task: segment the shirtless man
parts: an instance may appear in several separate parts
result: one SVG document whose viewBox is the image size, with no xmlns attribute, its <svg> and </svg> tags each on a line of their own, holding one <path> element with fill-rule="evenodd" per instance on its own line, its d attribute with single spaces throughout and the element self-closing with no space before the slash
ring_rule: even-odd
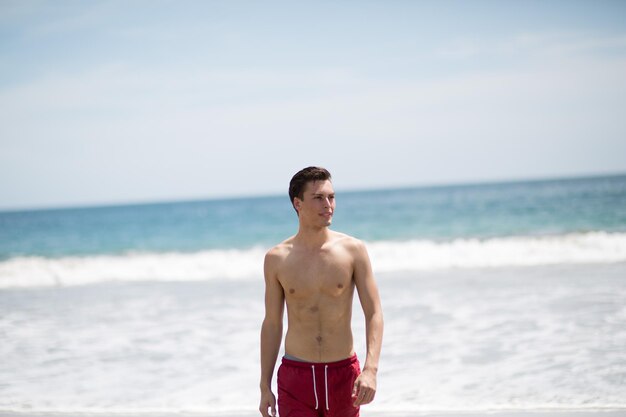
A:
<svg viewBox="0 0 626 417">
<path fill-rule="evenodd" d="M 383 332 L 383 318 L 379 296 L 366 249 L 362 242 L 350 236 L 329 230 L 335 206 L 335 196 L 329 172 L 323 168 L 308 167 L 295 174 L 290 183 L 289 194 L 299 219 L 299 232 L 273 248 L 266 254 L 264 264 L 265 286 L 265 316 L 261 331 L 261 398 L 259 410 L 264 417 L 276 416 L 276 399 L 271 390 L 271 381 L 282 338 L 284 304 L 288 313 L 288 329 L 285 340 L 285 354 L 278 372 L 278 407 L 281 417 L 299 416 L 354 417 L 359 416 L 359 406 L 372 402 L 376 391 L 376 379 Z M 353 296 L 356 287 L 366 322 L 367 355 L 362 372 L 354 350 L 351 323 Z"/>
</svg>

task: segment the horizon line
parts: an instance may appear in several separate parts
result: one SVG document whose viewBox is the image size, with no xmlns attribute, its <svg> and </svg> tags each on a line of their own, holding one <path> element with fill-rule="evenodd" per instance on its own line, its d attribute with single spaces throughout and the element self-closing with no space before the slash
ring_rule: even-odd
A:
<svg viewBox="0 0 626 417">
<path fill-rule="evenodd" d="M 0 207 L 0 214 L 23 212 L 67 210 L 143 206 L 216 201 L 271 198 L 282 196 L 286 197 L 288 193 L 270 192 L 254 194 L 241 194 L 206 196 L 195 196 L 176 198 L 160 198 L 140 200 L 128 200 L 58 204 L 35 206 Z M 344 189 L 339 189 L 339 193 L 349 193 L 408 190 L 438 188 L 447 188 L 452 187 L 509 184 L 531 182 L 540 182 L 600 178 L 608 178 L 626 176 L 626 171 L 612 172 L 562 175 L 514 177 L 497 179 L 471 180 L 466 182 L 456 181 L 446 181 L 417 184 L 402 184 L 382 186 L 349 187 Z"/>
</svg>

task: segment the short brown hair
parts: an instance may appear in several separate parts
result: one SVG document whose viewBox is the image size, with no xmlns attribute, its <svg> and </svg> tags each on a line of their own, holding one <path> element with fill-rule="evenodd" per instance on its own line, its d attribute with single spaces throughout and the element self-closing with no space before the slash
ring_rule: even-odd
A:
<svg viewBox="0 0 626 417">
<path fill-rule="evenodd" d="M 289 185 L 289 196 L 293 206 L 293 203 L 295 198 L 303 199 L 303 195 L 305 187 L 308 182 L 322 180 L 320 181 L 331 180 L 331 175 L 329 171 L 321 167 L 310 166 L 303 169 L 296 173 L 292 178 Z"/>
</svg>

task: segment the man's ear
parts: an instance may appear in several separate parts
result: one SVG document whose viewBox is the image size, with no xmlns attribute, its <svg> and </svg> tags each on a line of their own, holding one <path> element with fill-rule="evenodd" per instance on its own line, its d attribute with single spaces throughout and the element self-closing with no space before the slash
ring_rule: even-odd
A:
<svg viewBox="0 0 626 417">
<path fill-rule="evenodd" d="M 294 207 L 299 214 L 299 212 L 301 207 L 302 201 L 297 197 L 295 197 L 293 203 Z"/>
</svg>

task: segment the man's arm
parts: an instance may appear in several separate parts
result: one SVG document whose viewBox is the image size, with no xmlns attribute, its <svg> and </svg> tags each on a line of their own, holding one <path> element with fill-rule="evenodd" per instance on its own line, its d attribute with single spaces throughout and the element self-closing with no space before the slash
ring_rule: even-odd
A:
<svg viewBox="0 0 626 417">
<path fill-rule="evenodd" d="M 374 398 L 376 390 L 376 378 L 382 343 L 383 329 L 383 316 L 379 293 L 373 274 L 368 254 L 365 245 L 357 240 L 354 262 L 354 278 L 360 301 L 365 317 L 366 329 L 367 356 L 362 372 L 355 382 L 353 391 L 354 407 L 370 403 Z"/>
<path fill-rule="evenodd" d="M 259 410 L 264 417 L 276 416 L 276 400 L 274 395 L 271 390 L 271 381 L 279 350 L 282 337 L 283 326 L 284 296 L 283 288 L 277 278 L 276 269 L 276 265 L 279 260 L 278 256 L 271 251 L 266 254 L 264 265 L 265 287 L 265 317 L 262 325 L 260 341 L 261 377 L 260 383 L 261 397 Z"/>
</svg>

